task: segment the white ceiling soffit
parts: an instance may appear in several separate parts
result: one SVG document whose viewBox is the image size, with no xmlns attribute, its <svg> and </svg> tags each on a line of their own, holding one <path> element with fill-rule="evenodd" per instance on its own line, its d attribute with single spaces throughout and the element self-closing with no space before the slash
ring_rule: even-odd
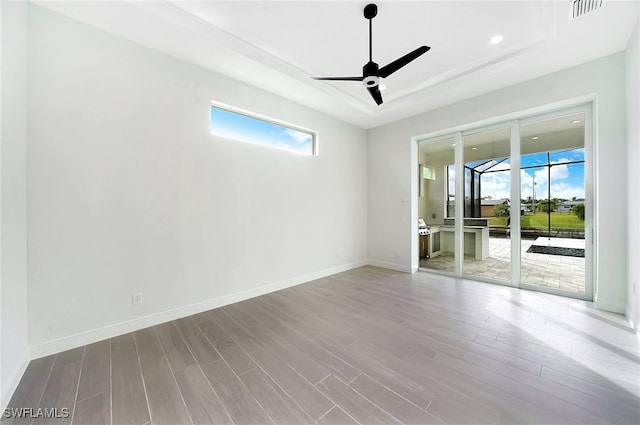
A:
<svg viewBox="0 0 640 425">
<path fill-rule="evenodd" d="M 368 57 L 368 22 L 361 13 L 367 2 L 343 1 L 174 1 L 109 2 L 93 1 L 76 2 L 35 1 L 40 5 L 157 50 L 237 79 L 365 128 L 371 128 L 624 50 L 638 16 L 639 2 L 604 0 L 601 7 L 574 20 L 568 19 L 573 0 L 547 1 L 378 1 L 378 15 L 373 21 L 373 60 L 382 66 L 422 45 L 430 46 L 431 50 L 385 80 L 384 103 L 377 107 L 361 83 L 316 81 L 310 76 L 360 76 Z M 500 44 L 490 44 L 490 38 L 499 34 L 504 39 Z M 228 103 L 233 100 L 215 99 Z"/>
</svg>

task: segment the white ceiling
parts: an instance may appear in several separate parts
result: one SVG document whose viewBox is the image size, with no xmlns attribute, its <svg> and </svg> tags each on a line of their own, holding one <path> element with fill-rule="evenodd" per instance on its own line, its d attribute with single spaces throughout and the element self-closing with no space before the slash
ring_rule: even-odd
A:
<svg viewBox="0 0 640 425">
<path fill-rule="evenodd" d="M 377 107 L 361 83 L 315 81 L 310 76 L 359 76 L 368 58 L 368 22 L 361 13 L 368 1 L 257 1 L 173 1 L 81 2 L 33 1 L 40 5 L 160 51 L 248 83 L 365 128 L 371 128 L 624 50 L 638 18 L 640 2 L 604 0 L 602 8 L 572 21 L 569 20 L 569 0 L 545 1 L 378 1 L 378 15 L 373 21 L 373 60 L 382 66 L 422 45 L 431 46 L 431 50 L 385 80 L 384 103 Z M 492 46 L 489 41 L 496 33 L 504 36 L 501 43 Z"/>
</svg>

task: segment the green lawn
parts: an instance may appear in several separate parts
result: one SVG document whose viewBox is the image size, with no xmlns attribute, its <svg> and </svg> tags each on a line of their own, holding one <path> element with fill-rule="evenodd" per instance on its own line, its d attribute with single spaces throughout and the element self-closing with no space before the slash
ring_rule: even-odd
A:
<svg viewBox="0 0 640 425">
<path fill-rule="evenodd" d="M 584 221 L 579 219 L 576 215 L 569 213 L 551 213 L 551 224 L 552 228 L 584 229 Z M 521 226 L 523 228 L 547 228 L 548 224 L 547 213 L 540 213 L 522 215 Z M 494 217 L 490 219 L 490 226 L 506 226 L 507 222 L 507 217 Z"/>
<path fill-rule="evenodd" d="M 505 217 L 491 217 L 489 221 L 489 225 L 491 226 L 502 227 L 506 227 L 507 223 L 507 218 Z"/>
</svg>

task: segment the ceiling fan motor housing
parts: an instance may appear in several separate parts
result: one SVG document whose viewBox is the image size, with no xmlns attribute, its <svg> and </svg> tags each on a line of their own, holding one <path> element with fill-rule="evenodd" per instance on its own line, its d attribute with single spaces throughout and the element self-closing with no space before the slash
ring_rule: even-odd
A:
<svg viewBox="0 0 640 425">
<path fill-rule="evenodd" d="M 377 63 L 373 62 L 368 62 L 363 68 L 363 83 L 365 87 L 374 87 L 378 86 L 379 82 L 379 67 Z"/>
</svg>

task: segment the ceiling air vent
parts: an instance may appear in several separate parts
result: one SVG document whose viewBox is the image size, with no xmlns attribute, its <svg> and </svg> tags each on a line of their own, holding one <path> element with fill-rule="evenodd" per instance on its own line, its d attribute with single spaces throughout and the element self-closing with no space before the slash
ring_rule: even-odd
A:
<svg viewBox="0 0 640 425">
<path fill-rule="evenodd" d="M 604 0 L 569 0 L 569 19 L 570 21 L 593 11 L 601 7 Z"/>
</svg>

